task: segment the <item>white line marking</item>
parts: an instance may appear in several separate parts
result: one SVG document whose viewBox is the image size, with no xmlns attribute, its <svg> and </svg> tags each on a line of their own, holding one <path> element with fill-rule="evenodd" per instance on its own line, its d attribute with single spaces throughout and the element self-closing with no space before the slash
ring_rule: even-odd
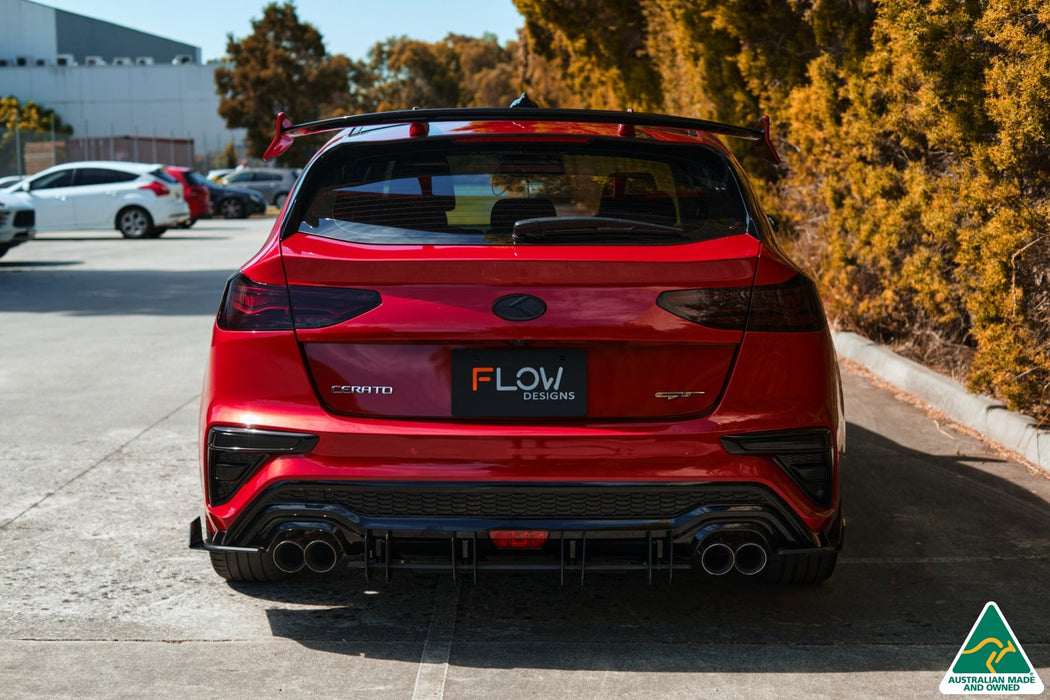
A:
<svg viewBox="0 0 1050 700">
<path fill-rule="evenodd" d="M 434 600 L 434 606 L 423 649 L 412 698 L 416 700 L 439 700 L 443 698 L 448 669 L 448 665 L 455 628 L 459 591 L 449 578 L 443 577 L 437 583 Z"/>
</svg>

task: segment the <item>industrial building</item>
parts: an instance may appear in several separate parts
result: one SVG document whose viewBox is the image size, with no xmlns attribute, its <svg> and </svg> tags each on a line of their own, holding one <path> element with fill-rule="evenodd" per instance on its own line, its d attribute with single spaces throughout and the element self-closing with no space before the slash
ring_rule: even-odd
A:
<svg viewBox="0 0 1050 700">
<path fill-rule="evenodd" d="M 189 142 L 196 157 L 219 151 L 229 142 L 242 146 L 244 129 L 228 129 L 218 113 L 219 100 L 213 74 L 219 63 L 201 64 L 201 48 L 27 0 L 0 0 L 0 97 L 15 96 L 22 104 L 30 100 L 53 111 L 74 130 L 73 137 L 100 143 L 98 158 L 110 158 L 104 140 L 132 142 L 139 157 L 158 151 L 171 153 L 170 142 Z M 12 167 L 0 162 L 0 171 Z"/>
</svg>

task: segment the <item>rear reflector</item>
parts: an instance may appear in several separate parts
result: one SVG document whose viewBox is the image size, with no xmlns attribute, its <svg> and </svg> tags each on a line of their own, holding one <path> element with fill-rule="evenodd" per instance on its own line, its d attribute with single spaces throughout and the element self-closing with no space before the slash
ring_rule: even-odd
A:
<svg viewBox="0 0 1050 700">
<path fill-rule="evenodd" d="M 825 507 L 831 506 L 833 495 L 834 465 L 834 449 L 830 431 L 823 429 L 797 431 L 761 433 L 725 436 L 719 439 L 723 447 L 729 454 L 744 455 L 763 455 L 771 457 L 779 467 L 786 472 L 813 502 Z"/>
<path fill-rule="evenodd" d="M 748 287 L 680 290 L 665 292 L 658 297 L 657 304 L 662 308 L 691 322 L 720 330 L 773 332 L 822 330 L 825 326 L 825 317 L 815 286 L 806 276 L 800 274 L 781 284 Z"/>
<path fill-rule="evenodd" d="M 497 548 L 506 549 L 539 549 L 546 543 L 549 537 L 549 532 L 545 530 L 490 530 L 489 535 L 490 539 Z"/>
<path fill-rule="evenodd" d="M 245 331 L 290 330 L 294 328 L 320 328 L 337 324 L 362 314 L 380 305 L 381 299 L 377 292 L 370 290 L 321 287 L 273 285 L 256 282 L 239 272 L 230 279 L 218 317 L 218 326 L 225 330 Z"/>
</svg>

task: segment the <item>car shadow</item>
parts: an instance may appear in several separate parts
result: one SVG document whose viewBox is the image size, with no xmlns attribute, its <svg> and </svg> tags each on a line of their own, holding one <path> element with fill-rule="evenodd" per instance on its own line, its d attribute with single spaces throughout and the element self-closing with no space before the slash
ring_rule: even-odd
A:
<svg viewBox="0 0 1050 700">
<path fill-rule="evenodd" d="M 847 518 L 846 545 L 833 578 L 819 586 L 779 587 L 734 577 L 711 578 L 694 572 L 676 572 L 671 583 L 659 578 L 650 586 L 641 574 L 591 575 L 584 585 L 559 586 L 557 575 L 496 574 L 483 576 L 476 585 L 433 575 L 399 574 L 389 582 L 366 583 L 359 572 L 305 577 L 268 585 L 232 584 L 236 591 L 277 604 L 266 611 L 273 634 L 321 651 L 418 663 L 422 643 L 436 632 L 451 637 L 450 662 L 462 667 L 679 672 L 765 672 L 946 671 L 987 600 L 996 600 L 1036 667 L 1047 661 L 1031 649 L 1050 644 L 1050 621 L 1041 587 L 1050 577 L 1050 503 L 994 473 L 999 463 L 984 456 L 925 454 L 851 423 L 842 487 Z"/>
<path fill-rule="evenodd" d="M 64 267 L 68 267 L 82 265 L 84 261 L 32 261 L 0 260 L 0 269 L 35 268 Z"/>
<path fill-rule="evenodd" d="M 194 235 L 198 232 L 190 233 L 184 233 L 180 230 L 167 230 L 160 238 L 125 239 L 118 232 L 111 235 L 59 236 L 53 236 L 46 234 L 39 235 L 32 240 L 33 243 L 76 242 L 119 242 L 124 245 L 134 245 L 136 240 L 147 241 L 154 241 L 158 240 L 165 241 L 171 240 L 179 241 L 229 240 L 230 236 L 212 235 Z M 202 231 L 223 231 L 219 228 L 209 229 L 203 227 Z"/>
<path fill-rule="evenodd" d="M 62 313 L 79 316 L 126 315 L 181 316 L 192 315 L 212 315 L 216 312 L 226 281 L 234 270 L 104 270 L 75 268 L 78 263 L 41 263 L 19 264 L 12 262 L 0 265 L 0 277 L 0 312 L 17 313 Z M 13 274 L 20 267 L 34 268 L 29 274 Z"/>
</svg>

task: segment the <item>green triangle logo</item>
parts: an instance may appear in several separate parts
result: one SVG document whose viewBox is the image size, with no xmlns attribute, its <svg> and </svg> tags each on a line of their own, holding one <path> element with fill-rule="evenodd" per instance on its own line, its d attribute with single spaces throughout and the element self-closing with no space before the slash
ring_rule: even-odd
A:
<svg viewBox="0 0 1050 700">
<path fill-rule="evenodd" d="M 990 601 L 984 608 L 956 656 L 954 661 L 941 683 L 940 689 L 943 694 L 1039 694 L 1045 689 L 1040 678 L 996 603 Z"/>
</svg>

